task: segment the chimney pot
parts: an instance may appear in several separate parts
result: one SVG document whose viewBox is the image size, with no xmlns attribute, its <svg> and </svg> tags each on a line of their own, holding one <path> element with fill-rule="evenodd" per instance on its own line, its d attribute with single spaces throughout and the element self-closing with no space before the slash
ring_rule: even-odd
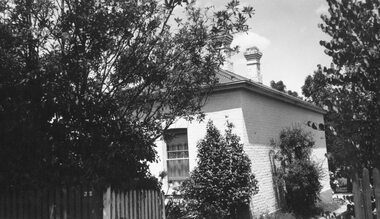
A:
<svg viewBox="0 0 380 219">
<path fill-rule="evenodd" d="M 247 61 L 248 73 L 251 79 L 256 82 L 261 83 L 262 83 L 262 77 L 260 69 L 260 60 L 262 56 L 262 54 L 258 48 L 254 46 L 254 47 L 247 48 L 245 52 L 244 51 L 244 55 Z"/>
<path fill-rule="evenodd" d="M 233 64 L 231 60 L 231 53 L 232 49 L 231 48 L 231 44 L 233 40 L 233 36 L 229 33 L 227 32 L 223 32 L 225 33 L 221 33 L 218 37 L 217 35 L 217 40 L 221 42 L 221 48 L 224 54 L 225 58 L 225 60 L 222 66 L 221 67 L 222 69 L 227 70 L 233 72 Z"/>
</svg>

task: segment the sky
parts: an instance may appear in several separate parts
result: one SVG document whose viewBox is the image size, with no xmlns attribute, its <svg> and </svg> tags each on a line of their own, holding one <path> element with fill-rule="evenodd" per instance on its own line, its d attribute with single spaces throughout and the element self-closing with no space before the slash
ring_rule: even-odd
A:
<svg viewBox="0 0 380 219">
<path fill-rule="evenodd" d="M 234 37 L 233 45 L 239 45 L 241 49 L 239 54 L 234 55 L 232 58 L 234 65 L 234 72 L 243 75 L 247 74 L 246 63 L 243 53 L 247 47 L 256 46 L 262 51 L 263 55 L 261 61 L 261 71 L 263 78 L 263 84 L 269 85 L 271 80 L 277 81 L 282 80 L 286 86 L 288 90 L 292 90 L 301 94 L 301 88 L 304 83 L 306 76 L 312 74 L 317 69 L 317 65 L 329 66 L 331 59 L 324 52 L 324 48 L 319 44 L 320 40 L 330 39 L 317 25 L 323 22 L 319 16 L 323 13 L 327 13 L 327 4 L 325 0 L 240 0 L 242 5 L 248 4 L 254 7 L 255 14 L 249 22 L 250 29 L 248 33 L 242 33 Z M 200 6 L 207 6 L 213 4 L 217 8 L 223 7 L 228 0 L 200 0 Z"/>
</svg>

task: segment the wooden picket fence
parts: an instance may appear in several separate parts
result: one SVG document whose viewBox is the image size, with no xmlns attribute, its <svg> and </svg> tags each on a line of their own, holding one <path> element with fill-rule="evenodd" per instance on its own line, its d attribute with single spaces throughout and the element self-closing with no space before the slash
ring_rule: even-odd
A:
<svg viewBox="0 0 380 219">
<path fill-rule="evenodd" d="M 103 208 L 103 219 L 157 219 L 165 219 L 165 207 L 164 200 L 165 198 L 162 192 L 150 190 L 137 190 L 127 191 L 113 190 L 109 187 L 104 194 L 103 201 L 104 210 Z"/>
<path fill-rule="evenodd" d="M 357 172 L 353 179 L 353 190 L 355 213 L 355 219 L 371 219 L 375 218 L 373 212 L 373 207 L 377 208 L 376 209 L 376 213 L 377 219 L 380 219 L 380 171 L 376 168 L 372 169 L 373 189 L 371 188 L 370 183 L 370 173 L 367 168 L 363 168 L 362 174 L 362 178 L 359 178 L 359 174 Z"/>
<path fill-rule="evenodd" d="M 77 187 L 75 188 L 58 188 L 42 190 L 24 191 L 12 190 L 0 192 L 0 219 L 165 219 L 164 195 L 160 191 L 152 190 L 114 190 L 109 188 L 104 192 L 84 187 Z"/>
</svg>

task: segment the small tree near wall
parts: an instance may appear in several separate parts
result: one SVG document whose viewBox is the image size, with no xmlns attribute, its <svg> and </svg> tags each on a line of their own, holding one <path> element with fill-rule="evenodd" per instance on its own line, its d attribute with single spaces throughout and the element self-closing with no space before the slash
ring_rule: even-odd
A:
<svg viewBox="0 0 380 219">
<path fill-rule="evenodd" d="M 281 168 L 278 168 L 276 177 L 279 184 L 285 187 L 286 193 L 285 195 L 287 210 L 303 216 L 314 213 L 315 208 L 315 204 L 318 199 L 319 193 L 322 187 L 319 179 L 322 177 L 322 172 L 318 164 L 310 159 L 311 151 L 315 143 L 310 133 L 303 130 L 299 127 L 283 129 L 280 134 L 278 143 L 272 142 L 279 149 L 274 158 L 281 163 Z"/>
<path fill-rule="evenodd" d="M 250 197 L 258 191 L 257 185 L 257 181 L 251 171 L 251 161 L 243 150 L 243 144 L 240 143 L 240 138 L 232 132 L 233 125 L 229 122 L 223 136 L 210 120 L 207 126 L 207 133 L 204 139 L 198 143 L 198 165 L 192 172 L 189 179 L 183 183 L 182 190 L 185 200 L 188 204 L 188 210 L 200 218 L 241 218 L 237 213 L 249 205 Z"/>
</svg>

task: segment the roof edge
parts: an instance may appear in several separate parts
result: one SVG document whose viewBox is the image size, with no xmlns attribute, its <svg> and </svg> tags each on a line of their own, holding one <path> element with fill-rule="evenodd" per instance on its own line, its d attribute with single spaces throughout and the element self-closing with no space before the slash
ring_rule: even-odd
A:
<svg viewBox="0 0 380 219">
<path fill-rule="evenodd" d="M 305 101 L 282 92 L 268 87 L 261 84 L 255 83 L 251 81 L 245 80 L 238 80 L 240 81 L 229 82 L 221 84 L 217 84 L 213 89 L 211 92 L 221 91 L 242 88 L 257 93 L 288 103 L 299 106 L 306 109 L 322 114 L 326 114 L 328 112 L 327 111 L 315 105 Z"/>
</svg>

